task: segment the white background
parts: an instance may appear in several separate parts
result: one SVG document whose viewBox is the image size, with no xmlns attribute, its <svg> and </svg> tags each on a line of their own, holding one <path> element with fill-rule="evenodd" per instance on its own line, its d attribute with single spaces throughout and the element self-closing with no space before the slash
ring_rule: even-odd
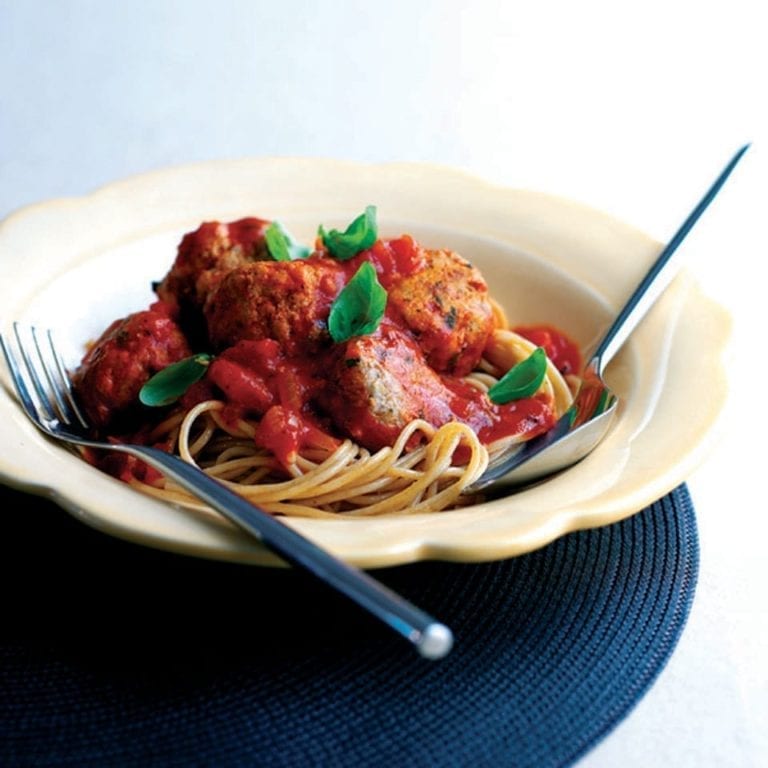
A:
<svg viewBox="0 0 768 768">
<path fill-rule="evenodd" d="M 120 177 L 190 161 L 250 156 L 320 156 L 367 161 L 412 160 L 457 166 L 507 186 L 536 189 L 572 198 L 608 212 L 665 241 L 732 154 L 743 142 L 753 144 L 731 181 L 690 238 L 691 264 L 707 291 L 734 313 L 733 392 L 721 444 L 689 483 L 697 509 L 701 541 L 701 578 L 688 626 L 666 670 L 629 717 L 580 763 L 586 768 L 622 766 L 755 766 L 768 764 L 768 605 L 766 555 L 765 449 L 756 437 L 768 424 L 759 394 L 766 378 L 765 290 L 768 130 L 767 112 L 768 30 L 758 1 L 524 2 L 439 0 L 218 2 L 0 0 L 0 218 L 21 206 L 53 197 L 82 194 Z"/>
</svg>

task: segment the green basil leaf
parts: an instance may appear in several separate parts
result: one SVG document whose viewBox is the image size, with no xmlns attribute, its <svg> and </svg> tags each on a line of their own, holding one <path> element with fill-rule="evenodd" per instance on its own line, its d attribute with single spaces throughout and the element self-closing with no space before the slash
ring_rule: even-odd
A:
<svg viewBox="0 0 768 768">
<path fill-rule="evenodd" d="M 488 395 L 492 402 L 499 404 L 503 404 L 516 400 L 532 396 L 539 388 L 546 374 L 547 368 L 547 357 L 543 348 L 538 347 L 529 357 L 515 365 L 497 382 L 489 389 Z"/>
<path fill-rule="evenodd" d="M 360 267 L 336 298 L 331 307 L 328 323 L 329 330 L 332 338 L 337 344 L 355 336 L 369 334 L 375 331 L 384 315 L 387 299 L 387 292 L 379 282 L 375 268 L 370 262 L 366 261 Z"/>
<path fill-rule="evenodd" d="M 327 233 L 321 224 L 318 233 L 331 256 L 342 261 L 353 258 L 357 253 L 371 247 L 376 241 L 378 234 L 376 218 L 376 207 L 368 205 L 362 215 L 354 219 L 344 232 L 333 229 Z"/>
<path fill-rule="evenodd" d="M 190 386 L 202 378 L 213 357 L 208 354 L 197 354 L 172 364 L 161 370 L 149 379 L 140 390 L 139 399 L 143 404 L 152 407 L 158 407 L 168 405 L 174 402 L 185 393 Z"/>
<path fill-rule="evenodd" d="M 273 221 L 266 230 L 265 237 L 268 252 L 275 261 L 288 261 L 307 258 L 310 254 L 309 248 L 295 242 L 278 221 Z"/>
</svg>

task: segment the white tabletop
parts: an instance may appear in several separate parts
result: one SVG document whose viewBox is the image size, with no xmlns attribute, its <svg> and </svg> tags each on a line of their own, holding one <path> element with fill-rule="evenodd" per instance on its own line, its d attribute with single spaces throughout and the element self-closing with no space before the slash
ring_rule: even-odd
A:
<svg viewBox="0 0 768 768">
<path fill-rule="evenodd" d="M 749 448 L 757 425 L 768 426 L 759 392 L 767 377 L 764 316 L 766 247 L 768 128 L 765 80 L 768 61 L 758 0 L 723 3 L 651 0 L 631 5 L 606 1 L 518 3 L 513 0 L 412 0 L 315 2 L 311 0 L 184 2 L 145 0 L 128 2 L 0 0 L 0 218 L 24 205 L 53 197 L 82 194 L 119 177 L 191 161 L 249 156 L 320 156 L 369 161 L 410 160 L 457 166 L 508 186 L 536 189 L 570 197 L 608 212 L 665 241 L 733 152 L 746 141 L 753 145 L 723 192 L 691 237 L 692 268 L 711 295 L 731 310 L 735 321 L 731 360 L 733 391 L 719 446 L 689 482 L 700 527 L 701 567 L 696 599 L 682 639 L 656 684 L 626 719 L 579 763 L 586 768 L 650 766 L 755 766 L 768 764 L 768 601 L 765 546 L 767 504 L 762 489 L 766 451 Z"/>
</svg>

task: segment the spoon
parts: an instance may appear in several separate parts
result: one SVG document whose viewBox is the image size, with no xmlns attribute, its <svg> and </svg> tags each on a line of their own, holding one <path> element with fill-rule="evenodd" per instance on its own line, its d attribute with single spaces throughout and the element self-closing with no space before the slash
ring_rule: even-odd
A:
<svg viewBox="0 0 768 768">
<path fill-rule="evenodd" d="M 748 143 L 736 153 L 704 196 L 659 255 L 608 330 L 585 367 L 578 392 L 571 407 L 549 431 L 527 442 L 515 445 L 509 452 L 502 452 L 492 460 L 484 474 L 464 490 L 465 494 L 492 491 L 537 480 L 573 465 L 589 454 L 601 441 L 609 429 L 617 411 L 618 400 L 603 380 L 604 369 L 651 307 L 665 290 L 677 272 L 678 262 L 671 257 L 717 194 L 736 165 L 748 148 Z"/>
</svg>

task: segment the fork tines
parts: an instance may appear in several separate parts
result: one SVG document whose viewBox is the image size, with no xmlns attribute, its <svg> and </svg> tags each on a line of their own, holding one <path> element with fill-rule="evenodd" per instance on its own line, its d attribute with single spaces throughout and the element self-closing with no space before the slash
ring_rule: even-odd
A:
<svg viewBox="0 0 768 768">
<path fill-rule="evenodd" d="M 18 395 L 29 416 L 39 422 L 59 421 L 64 424 L 76 424 L 87 426 L 75 400 L 66 366 L 56 347 L 51 330 L 44 330 L 14 322 L 13 327 L 14 344 L 4 335 L 0 333 L 0 341 Z"/>
</svg>

